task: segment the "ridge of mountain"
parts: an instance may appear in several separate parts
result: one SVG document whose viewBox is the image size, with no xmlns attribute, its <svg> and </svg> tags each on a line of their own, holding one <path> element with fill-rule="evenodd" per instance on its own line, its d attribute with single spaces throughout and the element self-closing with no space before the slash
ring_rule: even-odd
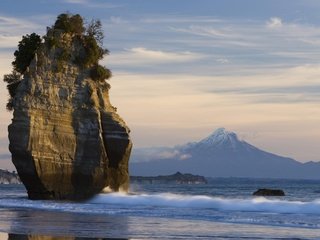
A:
<svg viewBox="0 0 320 240">
<path fill-rule="evenodd" d="M 147 148 L 134 150 L 130 167 L 130 172 L 135 175 L 148 175 L 167 174 L 174 171 L 190 172 L 208 177 L 242 177 L 265 178 L 287 178 L 310 179 L 320 179 L 320 163 L 314 162 L 301 163 L 292 158 L 280 156 L 260 149 L 244 141 L 239 139 L 236 133 L 228 131 L 224 128 L 219 128 L 205 138 L 197 142 L 193 142 L 178 146 L 165 148 Z"/>
</svg>

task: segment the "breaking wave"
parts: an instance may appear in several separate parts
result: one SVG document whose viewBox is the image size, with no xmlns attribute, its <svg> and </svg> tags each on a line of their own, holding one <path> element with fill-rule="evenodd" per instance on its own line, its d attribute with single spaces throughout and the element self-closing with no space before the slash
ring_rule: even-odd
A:
<svg viewBox="0 0 320 240">
<path fill-rule="evenodd" d="M 136 194 L 114 193 L 100 194 L 87 201 L 78 203 L 57 201 L 32 201 L 25 198 L 11 199 L 0 199 L 0 207 L 23 208 L 30 208 L 42 210 L 47 210 L 68 212 L 117 214 L 125 211 L 122 209 L 130 209 L 130 211 L 137 209 L 147 209 L 148 207 L 157 208 L 175 208 L 180 209 L 184 208 L 193 209 L 210 209 L 223 212 L 225 211 L 248 212 L 282 213 L 287 214 L 305 214 L 320 215 L 320 199 L 309 202 L 268 199 L 263 197 L 249 198 L 251 199 L 222 198 L 203 195 L 184 195 L 167 193 L 155 194 Z"/>
<path fill-rule="evenodd" d="M 214 197 L 202 195 L 194 196 L 173 194 L 169 193 L 157 194 L 142 194 L 134 195 L 119 193 L 113 193 L 109 194 L 101 194 L 88 201 L 93 204 L 109 204 L 123 206 L 145 206 L 164 207 L 187 208 L 199 208 L 212 209 L 222 211 L 256 212 L 281 213 L 292 213 L 315 214 L 320 215 L 320 199 L 310 202 L 294 201 L 276 200 L 272 200 L 260 197 L 249 199 L 230 199 Z"/>
</svg>

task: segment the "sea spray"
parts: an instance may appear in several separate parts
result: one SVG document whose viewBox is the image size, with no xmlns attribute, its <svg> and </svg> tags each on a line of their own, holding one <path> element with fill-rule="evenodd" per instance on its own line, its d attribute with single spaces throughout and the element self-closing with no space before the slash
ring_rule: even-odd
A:
<svg viewBox="0 0 320 240">
<path fill-rule="evenodd" d="M 224 198 L 201 195 L 185 195 L 168 193 L 154 194 L 136 194 L 114 193 L 110 193 L 106 194 L 100 194 L 85 202 L 76 203 L 56 201 L 33 201 L 22 198 L 18 199 L 0 199 L 0 207 L 25 208 L 30 208 L 46 210 L 54 210 L 68 212 L 76 212 L 87 213 L 98 212 L 103 213 L 107 208 L 111 206 L 118 209 L 129 206 L 132 208 L 139 207 L 157 207 L 168 208 L 211 209 L 217 211 L 255 212 L 277 213 L 300 214 L 307 214 L 320 215 L 320 199 L 308 202 L 271 199 L 260 197 L 248 199 Z"/>
<path fill-rule="evenodd" d="M 169 193 L 153 194 L 137 194 L 111 193 L 109 194 L 100 194 L 89 201 L 89 203 L 96 204 L 105 204 L 123 206 L 142 206 L 168 207 L 191 208 L 201 208 L 212 209 L 220 211 L 229 211 L 252 212 L 284 213 L 288 213 L 292 214 L 296 213 L 320 215 L 320 199 L 309 202 L 269 199 L 262 197 L 258 197 L 250 199 L 237 199 L 223 198 L 201 195 L 182 195 Z"/>
</svg>

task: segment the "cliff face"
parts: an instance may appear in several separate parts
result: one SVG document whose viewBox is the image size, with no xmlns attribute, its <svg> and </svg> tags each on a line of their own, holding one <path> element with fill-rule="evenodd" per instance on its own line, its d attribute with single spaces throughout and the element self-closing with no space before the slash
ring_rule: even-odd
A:
<svg viewBox="0 0 320 240">
<path fill-rule="evenodd" d="M 89 197 L 107 187 L 114 191 L 127 190 L 129 182 L 128 163 L 132 145 L 129 136 L 129 129 L 109 101 L 109 84 L 104 81 L 93 81 L 90 77 L 89 70 L 73 63 L 77 53 L 81 49 L 69 34 L 61 33 L 58 37 L 66 48 L 71 50 L 69 60 L 64 62 L 59 71 L 56 70 L 59 63 L 56 56 L 61 49 L 57 48 L 49 48 L 44 44 L 39 48 L 16 92 L 13 102 L 14 113 L 12 123 L 9 127 L 9 137 L 10 143 L 9 148 L 12 154 L 12 160 L 18 172 L 20 178 L 26 187 L 30 199 L 81 199 Z"/>
</svg>

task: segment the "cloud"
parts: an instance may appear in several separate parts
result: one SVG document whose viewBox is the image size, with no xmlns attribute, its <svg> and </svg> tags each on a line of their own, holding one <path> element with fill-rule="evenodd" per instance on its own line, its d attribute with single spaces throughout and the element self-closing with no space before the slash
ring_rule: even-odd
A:
<svg viewBox="0 0 320 240">
<path fill-rule="evenodd" d="M 215 91 L 217 92 L 230 93 L 251 94 L 297 94 L 297 93 L 310 95 L 315 94 L 320 96 L 320 84 L 315 84 L 317 85 L 306 85 L 292 86 L 272 87 L 262 87 L 242 88 L 241 87 L 235 88 L 222 89 Z"/>
<path fill-rule="evenodd" d="M 25 19 L 20 18 L 4 16 L 5 15 L 0 15 L 0 35 L 5 36 L 10 36 L 21 35 L 21 33 L 29 32 L 31 30 L 39 29 L 44 27 L 34 22 L 24 18 Z"/>
<path fill-rule="evenodd" d="M 259 103 L 263 104 L 267 103 L 280 104 L 302 104 L 306 103 L 316 104 L 320 104 L 320 84 L 318 79 L 320 78 L 320 65 L 314 64 L 316 65 L 305 65 L 279 70 L 273 70 L 268 73 L 261 74 L 262 70 L 258 70 L 255 74 L 252 71 L 251 75 L 243 76 L 230 76 L 212 77 L 211 81 L 206 81 L 206 84 L 198 84 L 197 87 L 200 91 L 206 91 L 209 93 L 215 94 L 231 98 L 236 98 L 245 104 L 252 103 Z"/>
<path fill-rule="evenodd" d="M 122 24 L 127 23 L 129 22 L 120 17 L 111 16 L 110 19 L 111 23 L 116 24 Z"/>
<path fill-rule="evenodd" d="M 88 4 L 88 0 L 65 0 L 66 3 L 77 4 Z"/>
<path fill-rule="evenodd" d="M 162 17 L 164 16 L 156 17 L 156 16 L 152 18 L 142 18 L 139 22 L 151 24 L 168 23 L 172 23 L 170 24 L 177 23 L 211 23 L 209 24 L 216 23 L 220 23 L 224 20 L 217 18 L 202 16 L 170 16 Z"/>
<path fill-rule="evenodd" d="M 15 36 L 6 36 L 0 35 L 0 48 L 17 48 L 18 43 L 21 39 L 21 37 Z"/>
<path fill-rule="evenodd" d="M 209 91 L 216 94 L 233 95 L 239 96 L 239 98 L 245 98 L 247 103 L 252 102 L 250 103 L 273 104 L 293 104 L 316 103 L 320 103 L 320 85 L 309 86 L 298 86 L 270 87 L 266 87 L 232 88 L 215 90 Z"/>
<path fill-rule="evenodd" d="M 0 48 L 16 48 L 18 44 L 22 37 L 20 36 L 34 32 L 42 33 L 45 29 L 46 28 L 37 23 L 36 19 L 33 20 L 27 19 L 18 18 L 9 16 L 0 15 Z"/>
<path fill-rule="evenodd" d="M 136 47 L 138 48 L 133 48 L 128 51 L 137 56 L 144 57 L 147 59 L 151 60 L 160 61 L 166 61 L 173 62 L 177 61 L 179 62 L 192 61 L 203 57 L 198 54 L 197 54 L 189 52 L 168 52 L 157 50 L 152 50 L 141 47 Z"/>
<path fill-rule="evenodd" d="M 217 61 L 217 62 L 222 64 L 226 64 L 231 62 L 227 59 L 225 58 L 219 58 L 215 60 Z"/>
<path fill-rule="evenodd" d="M 230 50 L 230 46 L 234 48 L 239 52 L 239 47 L 243 47 L 247 49 L 258 46 L 260 42 L 258 41 L 255 30 L 259 28 L 253 24 L 253 26 L 237 23 L 227 25 L 223 22 L 214 27 L 210 25 L 191 25 L 187 27 L 170 27 L 171 31 L 182 34 L 187 34 L 192 35 L 188 37 L 184 36 L 182 41 L 188 42 L 188 41 L 192 42 L 196 40 L 198 42 L 197 44 L 203 48 L 215 48 L 213 49 L 221 48 L 225 48 Z"/>
<path fill-rule="evenodd" d="M 205 58 L 205 55 L 200 54 L 191 52 L 179 52 L 156 50 L 149 49 L 142 47 L 136 47 L 117 53 L 111 54 L 108 58 L 108 62 L 114 65 L 118 64 L 122 66 L 125 65 L 129 65 L 133 66 L 143 64 L 149 65 L 152 64 L 162 64 L 179 63 L 196 61 Z"/>
<path fill-rule="evenodd" d="M 268 28 L 275 29 L 281 28 L 283 26 L 282 19 L 278 17 L 271 17 L 266 23 L 266 25 Z"/>
<path fill-rule="evenodd" d="M 134 148 L 133 150 L 132 157 L 132 161 L 135 162 L 143 162 L 157 160 L 175 159 L 180 160 L 186 160 L 192 157 L 190 154 L 185 154 L 174 148 L 160 147 L 157 147 L 153 148 Z"/>
<path fill-rule="evenodd" d="M 183 154 L 179 156 L 179 160 L 186 160 L 192 157 L 190 154 Z"/>
<path fill-rule="evenodd" d="M 204 26 L 192 25 L 187 28 L 176 28 L 172 27 L 171 29 L 179 32 L 189 33 L 202 36 L 211 37 L 228 37 L 230 33 L 225 32 L 222 30 L 208 26 Z"/>
<path fill-rule="evenodd" d="M 123 62 L 126 68 L 131 62 L 135 67 L 134 60 L 128 56 L 132 51 L 142 49 L 153 51 L 163 51 L 169 52 L 173 49 L 179 53 L 183 53 L 185 50 L 202 55 L 209 56 L 208 61 L 201 61 L 196 68 L 204 72 L 204 67 L 217 63 L 224 63 L 218 65 L 232 65 L 230 62 L 240 65 L 248 65 L 244 67 L 254 67 L 258 65 L 281 67 L 280 65 L 292 66 L 304 63 L 315 63 L 320 57 L 320 52 L 313 49 L 320 46 L 319 36 L 320 34 L 320 28 L 316 25 L 312 25 L 299 22 L 284 22 L 280 17 L 272 17 L 267 22 L 263 20 L 241 19 L 215 19 L 195 17 L 189 18 L 190 22 L 185 20 L 186 16 L 171 16 L 162 17 L 163 21 L 158 16 L 140 19 L 134 18 L 127 19 L 120 14 L 106 22 L 105 32 L 112 33 L 114 37 L 110 35 L 113 41 L 108 40 L 109 48 L 111 52 L 109 63 L 114 63 L 118 67 Z M 136 51 L 134 57 L 136 57 L 137 63 L 144 63 L 150 65 L 142 60 Z M 168 67 L 166 71 L 174 68 L 174 70 L 179 69 L 176 66 Z M 114 53 L 117 55 L 116 61 L 112 61 Z M 124 51 L 119 51 L 119 49 L 127 49 Z M 130 42 L 125 40 L 130 38 Z M 187 70 L 192 68 L 183 68 Z M 121 27 L 117 26 L 122 23 Z M 224 61 L 226 58 L 229 62 Z M 172 49 L 168 50 L 168 46 Z M 245 68 L 240 68 L 239 71 Z"/>
<path fill-rule="evenodd" d="M 320 93 L 320 86 L 319 82 L 320 74 L 320 65 L 315 64 L 313 65 L 304 65 L 296 67 L 277 69 L 267 69 L 257 67 L 247 72 L 241 72 L 236 70 L 237 75 L 231 70 L 222 74 L 208 75 L 193 73 L 194 74 L 183 73 L 161 74 L 154 74 L 122 72 L 116 73 L 114 84 L 119 81 L 127 87 L 123 89 L 119 92 L 120 96 L 127 94 L 130 96 L 159 96 L 178 96 L 176 92 L 177 88 L 182 95 L 213 93 L 221 95 L 226 94 L 238 94 L 242 95 L 259 94 L 304 94 L 308 95 Z M 136 85 L 144 86 L 147 90 L 145 93 L 137 92 L 133 92 L 132 88 Z M 230 67 L 237 69 L 246 66 L 235 66 Z M 164 90 L 161 93 L 159 89 Z M 168 81 L 163 81 L 164 78 Z M 230 68 L 228 65 L 226 69 Z M 157 84 L 156 88 L 153 87 Z"/>
<path fill-rule="evenodd" d="M 74 4 L 82 5 L 86 7 L 99 8 L 116 8 L 121 6 L 123 5 L 114 4 L 106 2 L 101 1 L 85 0 L 63 0 L 65 3 Z"/>
</svg>

